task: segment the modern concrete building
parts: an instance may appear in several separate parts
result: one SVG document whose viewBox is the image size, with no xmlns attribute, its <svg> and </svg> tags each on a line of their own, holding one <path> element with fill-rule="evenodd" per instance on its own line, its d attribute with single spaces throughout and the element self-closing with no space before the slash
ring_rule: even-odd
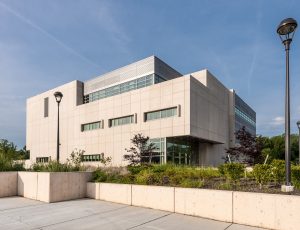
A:
<svg viewBox="0 0 300 230">
<path fill-rule="evenodd" d="M 225 149 L 235 144 L 234 132 L 244 125 L 254 136 L 256 132 L 256 114 L 233 90 L 229 90 L 206 69 L 196 72 L 183 75 L 156 57 L 152 56 L 85 82 L 74 81 L 27 99 L 27 121 L 26 144 L 30 152 L 30 161 L 36 162 L 56 160 L 57 121 L 57 104 L 53 95 L 57 91 L 62 92 L 64 96 L 60 105 L 60 160 L 65 161 L 74 149 L 86 150 L 84 160 L 97 165 L 102 152 L 107 156 L 112 156 L 112 165 L 124 165 L 123 156 L 131 145 L 130 140 L 137 132 L 149 137 L 158 148 L 152 161 L 160 163 L 171 162 L 178 164 L 209 165 L 216 165 L 223 162 L 222 157 L 225 153 Z"/>
</svg>

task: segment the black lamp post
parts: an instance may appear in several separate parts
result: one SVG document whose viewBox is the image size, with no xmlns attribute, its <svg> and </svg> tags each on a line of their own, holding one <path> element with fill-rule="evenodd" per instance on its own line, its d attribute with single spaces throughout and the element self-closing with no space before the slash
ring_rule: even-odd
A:
<svg viewBox="0 0 300 230">
<path fill-rule="evenodd" d="M 286 55 L 286 78 L 285 101 L 285 169 L 286 181 L 285 186 L 282 187 L 282 190 L 288 192 L 293 190 L 293 187 L 291 185 L 291 161 L 290 163 L 291 158 L 290 137 L 290 92 L 289 69 L 289 55 L 290 45 L 292 41 L 295 31 L 297 27 L 297 21 L 292 18 L 288 18 L 281 21 L 281 22 L 277 28 L 277 33 L 278 33 L 281 40 L 285 47 Z"/>
<path fill-rule="evenodd" d="M 297 121 L 297 125 L 299 132 L 298 140 L 298 144 L 299 148 L 298 147 L 299 151 L 299 160 L 298 158 L 299 162 L 299 166 L 300 164 L 300 121 Z"/>
<path fill-rule="evenodd" d="M 57 159 L 56 157 L 58 163 L 59 161 L 59 146 L 60 144 L 59 141 L 60 143 L 59 138 L 60 140 L 59 135 L 60 137 L 59 133 L 60 135 L 59 130 L 59 106 L 63 96 L 64 95 L 60 92 L 55 92 L 54 94 L 56 101 L 58 105 L 58 116 L 57 131 Z"/>
</svg>

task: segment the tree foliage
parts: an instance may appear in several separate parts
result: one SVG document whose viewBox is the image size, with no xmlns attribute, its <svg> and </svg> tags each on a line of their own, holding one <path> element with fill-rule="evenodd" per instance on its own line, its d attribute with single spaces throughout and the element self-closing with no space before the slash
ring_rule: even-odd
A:
<svg viewBox="0 0 300 230">
<path fill-rule="evenodd" d="M 126 147 L 127 154 L 124 155 L 124 160 L 128 161 L 129 165 L 133 166 L 146 163 L 147 164 L 151 164 L 152 162 L 152 157 L 154 153 L 154 152 L 157 148 L 155 147 L 154 143 L 149 142 L 149 137 L 144 136 L 144 135 L 140 133 L 135 135 L 134 136 L 131 140 L 131 142 L 133 146 L 128 149 Z"/>
<path fill-rule="evenodd" d="M 18 160 L 29 159 L 29 152 L 30 151 L 26 150 L 26 146 L 23 147 L 23 149 L 17 150 L 17 146 L 12 142 L 7 141 L 9 140 L 4 139 L 0 139 L 0 154 L 1 154 L 7 158 L 13 160 Z"/>
<path fill-rule="evenodd" d="M 230 155 L 231 158 L 237 161 L 238 161 L 250 164 L 254 164 L 258 163 L 262 161 L 262 156 L 261 152 L 262 148 L 262 144 L 256 137 L 251 135 L 250 133 L 246 131 L 245 127 L 243 127 L 235 133 L 236 138 L 239 142 L 239 144 L 226 150 L 226 153 Z"/>
</svg>

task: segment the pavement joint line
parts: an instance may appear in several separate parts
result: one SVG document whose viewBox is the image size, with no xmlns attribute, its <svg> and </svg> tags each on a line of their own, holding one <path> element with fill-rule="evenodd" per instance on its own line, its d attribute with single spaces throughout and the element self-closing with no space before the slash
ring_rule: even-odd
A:
<svg viewBox="0 0 300 230">
<path fill-rule="evenodd" d="M 226 230 L 230 228 L 233 224 L 234 223 L 229 223 L 231 224 L 227 226 L 224 230 Z"/>
<path fill-rule="evenodd" d="M 150 223 L 154 221 L 158 220 L 173 214 L 174 213 L 169 213 L 164 215 L 153 219 L 137 225 L 126 229 L 127 230 L 133 229 L 139 227 L 148 223 Z"/>
<path fill-rule="evenodd" d="M 12 210 L 17 209 L 24 209 L 28 207 L 32 207 L 39 206 L 47 205 L 47 203 L 43 204 L 29 205 L 20 207 L 16 207 L 4 209 L 0 209 L 0 212 L 3 212 Z"/>
<path fill-rule="evenodd" d="M 94 213 L 89 215 L 83 216 L 76 218 L 71 219 L 64 221 L 51 224 L 42 226 L 36 227 L 31 228 L 31 230 L 37 230 L 60 224 L 69 222 L 74 221 L 80 219 L 82 219 L 97 215 L 101 214 L 105 214 L 107 213 L 116 211 L 122 209 L 127 208 L 132 206 L 126 205 L 126 206 L 110 210 Z"/>
</svg>

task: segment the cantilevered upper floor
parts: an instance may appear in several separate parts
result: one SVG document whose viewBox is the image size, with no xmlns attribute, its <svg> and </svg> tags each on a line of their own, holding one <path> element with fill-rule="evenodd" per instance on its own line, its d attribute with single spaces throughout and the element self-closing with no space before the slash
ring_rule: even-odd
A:
<svg viewBox="0 0 300 230">
<path fill-rule="evenodd" d="M 112 96 L 148 86 L 168 80 L 170 80 L 182 76 L 180 73 L 161 60 L 155 56 L 151 56 L 141 60 L 110 72 L 85 82 L 84 85 L 84 103 L 89 103 L 89 102 Z"/>
</svg>

